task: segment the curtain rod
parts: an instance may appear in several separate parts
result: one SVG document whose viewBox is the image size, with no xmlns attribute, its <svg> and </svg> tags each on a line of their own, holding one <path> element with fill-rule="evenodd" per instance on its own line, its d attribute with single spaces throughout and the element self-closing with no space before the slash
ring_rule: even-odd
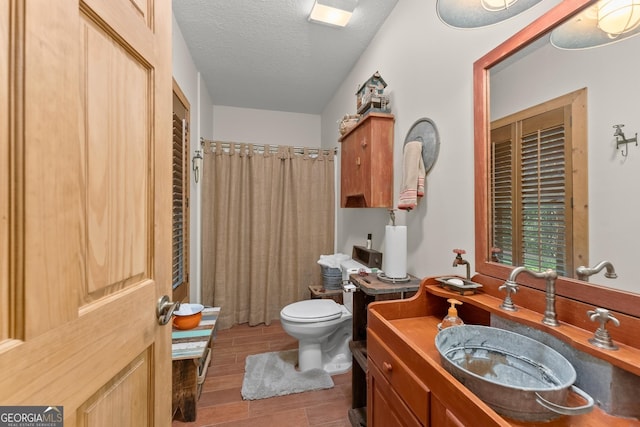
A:
<svg viewBox="0 0 640 427">
<path fill-rule="evenodd" d="M 201 138 L 200 140 L 201 146 L 205 144 L 221 144 L 224 149 L 230 149 L 231 145 L 234 144 L 238 150 L 242 144 L 246 146 L 252 145 L 254 149 L 259 152 L 263 152 L 268 147 L 270 153 L 277 153 L 279 145 L 263 144 L 244 143 L 213 140 L 208 140 Z M 326 148 L 298 147 L 292 147 L 295 154 L 302 155 L 306 149 L 309 154 L 318 154 L 324 151 L 332 152 L 335 156 L 337 153 L 337 147 L 325 149 Z"/>
</svg>

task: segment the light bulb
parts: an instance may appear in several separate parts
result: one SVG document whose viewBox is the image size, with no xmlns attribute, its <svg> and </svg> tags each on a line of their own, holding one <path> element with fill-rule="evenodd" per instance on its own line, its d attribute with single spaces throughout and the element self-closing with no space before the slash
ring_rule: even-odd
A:
<svg viewBox="0 0 640 427">
<path fill-rule="evenodd" d="M 598 27 L 612 37 L 616 37 L 624 33 L 634 30 L 640 23 L 640 0 L 602 0 L 597 4 L 598 14 Z"/>
</svg>

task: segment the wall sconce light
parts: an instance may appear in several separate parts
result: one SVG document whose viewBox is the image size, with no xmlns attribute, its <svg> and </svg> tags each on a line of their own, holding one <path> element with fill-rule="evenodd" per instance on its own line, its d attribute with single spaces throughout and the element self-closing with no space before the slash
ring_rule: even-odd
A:
<svg viewBox="0 0 640 427">
<path fill-rule="evenodd" d="M 195 154 L 192 159 L 192 169 L 194 173 L 194 179 L 195 183 L 198 183 L 199 181 L 200 176 L 200 172 L 202 168 L 202 164 L 203 160 L 202 153 L 200 149 L 199 149 L 195 151 Z"/>
<path fill-rule="evenodd" d="M 627 144 L 635 142 L 635 145 L 638 146 L 637 137 L 637 132 L 634 138 L 627 139 L 624 134 L 621 128 L 625 126 L 623 124 L 613 126 L 615 130 L 614 135 L 616 138 L 616 149 L 619 149 L 620 145 L 625 145 L 626 153 L 624 148 L 621 153 L 625 158 L 628 154 L 628 149 Z"/>
<path fill-rule="evenodd" d="M 493 12 L 509 9 L 508 8 L 519 0 L 481 0 L 481 5 L 487 10 Z"/>
<path fill-rule="evenodd" d="M 602 0 L 597 3 L 597 19 L 599 28 L 613 38 L 633 30 L 640 24 L 640 0 Z"/>
<path fill-rule="evenodd" d="M 308 19 L 309 21 L 332 26 L 344 27 L 348 23 L 357 4 L 357 0 L 315 0 L 314 4 Z"/>
</svg>

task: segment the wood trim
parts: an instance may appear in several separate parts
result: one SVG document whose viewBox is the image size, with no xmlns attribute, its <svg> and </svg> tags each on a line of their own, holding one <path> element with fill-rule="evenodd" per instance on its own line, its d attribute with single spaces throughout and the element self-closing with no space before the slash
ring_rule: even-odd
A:
<svg viewBox="0 0 640 427">
<path fill-rule="evenodd" d="M 0 331 L 0 340 L 10 338 L 23 339 L 25 334 L 25 292 L 24 288 L 25 278 L 25 162 L 25 83 L 26 15 L 24 2 L 14 0 L 5 6 L 6 18 L 6 38 L 8 48 L 4 53 L 6 61 L 6 84 L 4 88 L 8 100 L 6 114 L 2 119 L 8 131 L 4 134 L 8 140 L 0 142 L 3 152 L 8 153 L 7 164 L 2 164 L 3 169 L 7 174 L 3 178 L 9 181 L 0 183 L 3 193 L 0 197 L 8 202 L 2 212 L 6 216 L 2 225 L 8 227 L 1 240 L 2 247 L 7 249 L 6 265 L 0 265 L 0 287 L 2 294 L 0 298 L 0 305 L 3 309 L 2 324 Z"/>
<path fill-rule="evenodd" d="M 185 135 L 185 146 L 182 148 L 185 154 L 184 163 L 185 172 L 183 183 L 183 191 L 185 203 L 183 213 L 183 229 L 184 235 L 183 239 L 184 263 L 184 280 L 180 285 L 173 290 L 173 301 L 179 301 L 184 302 L 189 300 L 190 292 L 190 243 L 190 214 L 191 154 L 190 135 L 191 137 L 190 120 L 190 104 L 186 96 L 174 78 L 172 78 L 173 96 L 173 110 L 179 116 L 183 116 L 187 123 L 187 127 Z M 176 102 L 178 102 L 181 111 L 177 111 Z"/>
<path fill-rule="evenodd" d="M 474 81 L 474 106 L 475 206 L 475 247 L 476 271 L 485 275 L 504 280 L 510 275 L 511 267 L 491 262 L 489 256 L 489 201 L 488 197 L 489 179 L 489 104 L 488 93 L 489 85 L 488 70 L 494 65 L 514 54 L 575 14 L 595 3 L 595 0 L 567 0 L 562 2 L 528 26 L 501 44 L 474 63 L 473 75 Z M 568 278 L 561 277 L 556 283 L 557 294 L 561 296 L 595 306 L 606 308 L 640 318 L 640 294 L 607 288 Z M 545 283 L 522 276 L 518 281 L 527 286 L 542 290 Z"/>
<path fill-rule="evenodd" d="M 176 81 L 175 78 L 172 78 L 172 84 L 173 92 L 178 98 L 182 104 L 186 107 L 187 111 L 190 111 L 190 104 L 187 97 L 186 96 Z M 187 117 L 188 119 L 191 117 Z"/>
</svg>

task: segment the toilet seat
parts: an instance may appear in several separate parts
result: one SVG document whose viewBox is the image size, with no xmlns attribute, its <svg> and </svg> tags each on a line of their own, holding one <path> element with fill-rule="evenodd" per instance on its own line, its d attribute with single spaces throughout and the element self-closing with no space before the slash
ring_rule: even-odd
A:
<svg viewBox="0 0 640 427">
<path fill-rule="evenodd" d="M 342 306 L 331 299 L 315 299 L 296 302 L 288 305 L 281 310 L 281 318 L 292 322 L 305 323 L 313 323 L 330 321 L 342 317 Z"/>
</svg>

